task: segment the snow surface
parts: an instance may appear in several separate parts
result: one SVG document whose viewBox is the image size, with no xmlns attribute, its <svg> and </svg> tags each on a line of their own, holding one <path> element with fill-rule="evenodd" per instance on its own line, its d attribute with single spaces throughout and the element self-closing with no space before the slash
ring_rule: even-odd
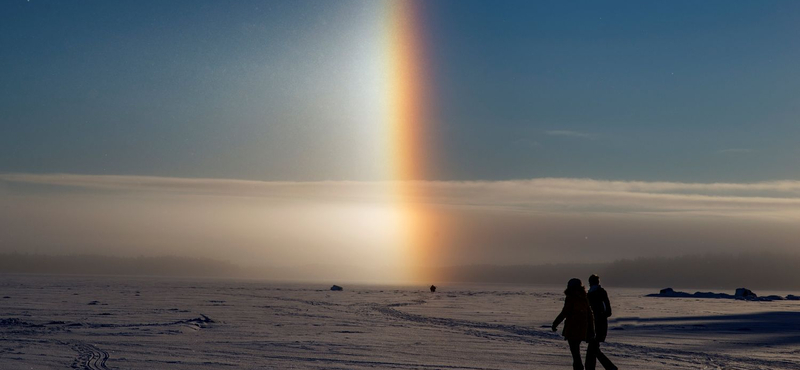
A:
<svg viewBox="0 0 800 370">
<path fill-rule="evenodd" d="M 436 294 L 427 287 L 361 286 L 342 284 L 344 291 L 330 292 L 331 281 L 315 285 L 224 280 L 185 280 L 146 278 L 3 275 L 0 281 L 0 369 L 238 369 L 572 369 L 566 342 L 548 328 L 562 306 L 562 287 L 490 285 L 439 285 Z M 653 290 L 621 289 L 606 285 L 614 310 L 608 340 L 601 348 L 621 369 L 800 369 L 800 301 L 751 302 L 747 301 L 643 297 Z"/>
</svg>

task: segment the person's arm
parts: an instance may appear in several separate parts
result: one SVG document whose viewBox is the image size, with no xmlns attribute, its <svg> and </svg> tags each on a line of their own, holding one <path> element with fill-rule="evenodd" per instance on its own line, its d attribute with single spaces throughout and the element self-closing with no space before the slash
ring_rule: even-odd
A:
<svg viewBox="0 0 800 370">
<path fill-rule="evenodd" d="M 604 291 L 604 296 L 603 294 L 605 309 L 606 307 L 606 317 L 611 317 L 612 313 L 612 309 L 610 303 L 607 292 Z"/>
<path fill-rule="evenodd" d="M 587 312 L 588 327 L 587 336 L 587 340 L 590 339 L 594 339 L 596 334 L 595 327 L 594 317 L 593 313 L 591 309 L 590 308 Z"/>
<path fill-rule="evenodd" d="M 560 323 L 566 318 L 569 313 L 569 307 L 570 309 L 569 301 L 569 297 L 567 297 L 564 302 L 564 306 L 563 306 L 562 310 L 555 320 L 552 325 L 552 331 L 557 331 L 557 328 Z"/>
</svg>

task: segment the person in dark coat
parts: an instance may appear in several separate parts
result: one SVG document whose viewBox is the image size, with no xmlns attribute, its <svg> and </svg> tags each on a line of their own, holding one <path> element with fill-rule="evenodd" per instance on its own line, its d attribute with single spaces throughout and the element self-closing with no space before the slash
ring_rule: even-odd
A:
<svg viewBox="0 0 800 370">
<path fill-rule="evenodd" d="M 564 292 L 566 296 L 563 308 L 561 312 L 552 324 L 552 330 L 556 331 L 559 324 L 566 319 L 562 334 L 568 342 L 573 359 L 573 370 L 584 370 L 580 350 L 580 342 L 589 340 L 594 337 L 594 322 L 591 309 L 588 302 L 586 290 L 579 279 L 574 278 L 568 281 L 567 289 Z"/>
<path fill-rule="evenodd" d="M 586 370 L 594 370 L 596 365 L 596 360 L 600 362 L 604 369 L 618 369 L 600 350 L 600 343 L 605 341 L 608 330 L 608 318 L 612 313 L 610 302 L 606 291 L 600 285 L 600 280 L 598 275 L 593 275 L 589 277 L 590 288 L 587 297 L 594 316 L 595 330 L 595 337 L 588 341 L 588 346 L 586 360 Z"/>
</svg>

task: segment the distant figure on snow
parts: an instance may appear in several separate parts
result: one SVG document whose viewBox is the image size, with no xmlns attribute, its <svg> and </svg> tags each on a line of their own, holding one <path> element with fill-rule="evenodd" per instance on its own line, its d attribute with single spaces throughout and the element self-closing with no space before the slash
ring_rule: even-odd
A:
<svg viewBox="0 0 800 370">
<path fill-rule="evenodd" d="M 435 293 L 436 289 L 436 286 L 435 285 L 431 285 L 430 287 L 430 291 L 433 293 Z"/>
<path fill-rule="evenodd" d="M 599 275 L 593 274 L 588 279 L 590 287 L 587 296 L 589 303 L 593 313 L 595 326 L 595 337 L 589 340 L 585 365 L 587 370 L 595 370 L 596 362 L 598 359 L 605 370 L 618 368 L 599 350 L 600 342 L 604 342 L 608 331 L 608 318 L 612 313 L 610 302 L 606 291 L 600 285 Z"/>
<path fill-rule="evenodd" d="M 562 321 L 566 320 L 562 334 L 568 342 L 573 359 L 573 370 L 584 370 L 580 348 L 581 341 L 588 341 L 594 337 L 594 322 L 592 312 L 587 299 L 587 293 L 580 279 L 574 278 L 569 280 L 567 288 L 564 292 L 566 296 L 563 308 L 561 312 L 552 324 L 552 330 L 555 332 L 558 326 Z"/>
</svg>

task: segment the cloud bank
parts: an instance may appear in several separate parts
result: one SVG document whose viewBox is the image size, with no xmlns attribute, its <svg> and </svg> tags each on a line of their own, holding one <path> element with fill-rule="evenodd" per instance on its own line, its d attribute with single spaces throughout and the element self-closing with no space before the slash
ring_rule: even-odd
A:
<svg viewBox="0 0 800 370">
<path fill-rule="evenodd" d="M 800 181 L 780 181 L 749 183 L 686 183 L 664 182 L 612 181 L 584 179 L 553 178 L 501 181 L 423 181 L 402 183 L 330 181 L 316 182 L 274 182 L 222 179 L 56 174 L 0 174 L 0 181 L 7 186 L 43 185 L 95 191 L 101 194 L 130 193 L 183 196 L 249 197 L 267 199 L 297 199 L 327 202 L 386 202 L 393 192 L 403 192 L 405 199 L 428 204 L 498 209 L 513 209 L 518 211 L 574 213 L 578 212 L 704 215 L 724 217 L 740 217 L 795 218 L 800 216 Z"/>
<path fill-rule="evenodd" d="M 317 264 L 367 266 L 404 264 L 399 254 L 410 247 L 396 245 L 405 231 L 397 227 L 397 199 L 427 211 L 432 243 L 425 260 L 410 263 L 440 265 L 496 263 L 501 264 L 609 261 L 620 258 L 676 255 L 709 252 L 794 251 L 800 233 L 795 228 L 800 218 L 800 181 L 778 181 L 751 183 L 690 183 L 618 181 L 554 178 L 502 181 L 432 182 L 269 182 L 241 180 L 59 174 L 0 174 L 0 222 L 7 226 L 0 233 L 0 252 L 101 253 L 126 256 L 172 254 L 228 259 L 238 263 L 269 266 L 290 266 Z"/>
</svg>

